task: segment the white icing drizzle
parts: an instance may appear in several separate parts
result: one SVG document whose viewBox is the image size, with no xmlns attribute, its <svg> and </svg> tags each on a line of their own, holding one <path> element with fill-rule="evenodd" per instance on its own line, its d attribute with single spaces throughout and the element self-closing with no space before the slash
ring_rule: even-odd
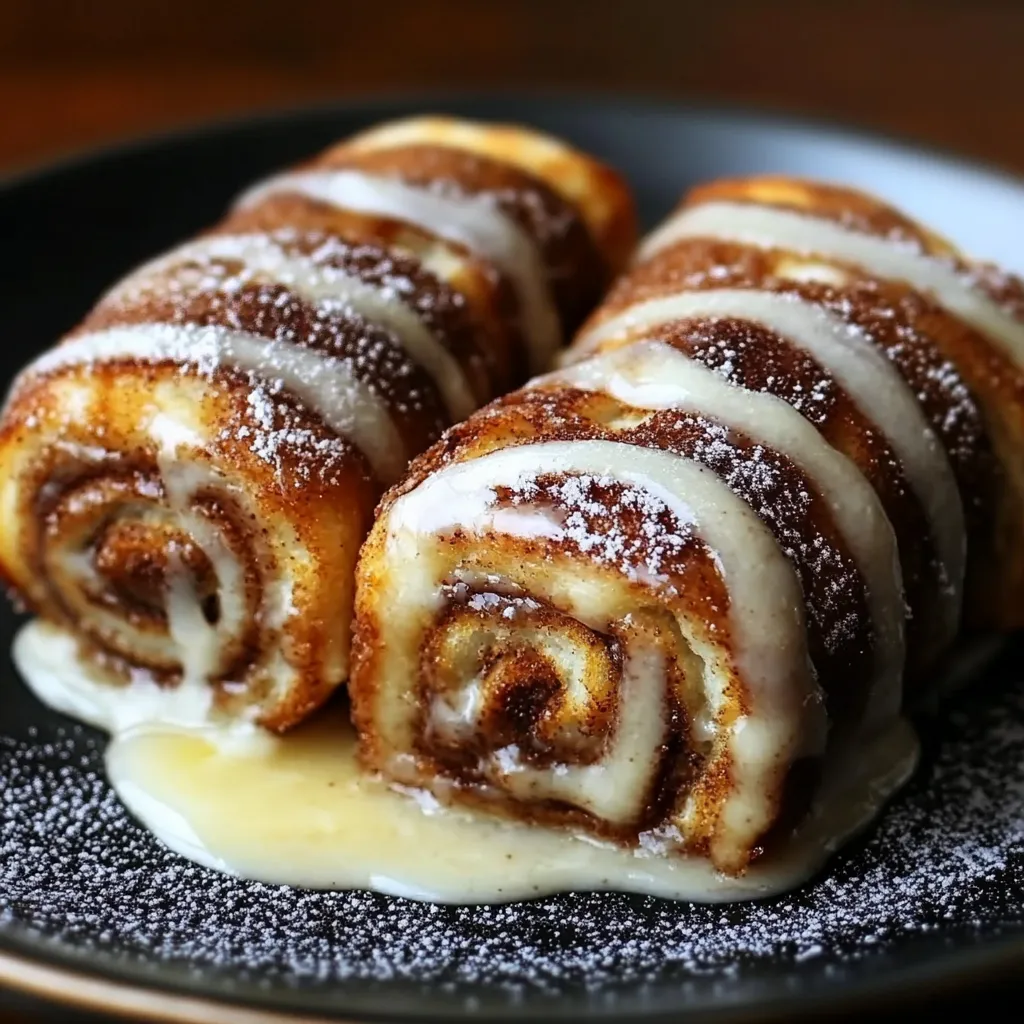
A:
<svg viewBox="0 0 1024 1024">
<path fill-rule="evenodd" d="M 954 629 L 959 615 L 966 556 L 966 538 L 962 503 L 949 459 L 909 387 L 895 368 L 859 329 L 798 296 L 747 289 L 717 289 L 676 294 L 641 302 L 600 323 L 578 339 L 575 349 L 583 354 L 604 342 L 635 331 L 657 333 L 657 328 L 676 320 L 699 318 L 728 318 L 757 322 L 813 356 L 837 381 L 863 413 L 880 429 L 900 462 L 907 479 L 925 510 L 946 579 L 942 596 L 946 625 Z"/>
<path fill-rule="evenodd" d="M 590 474 L 640 488 L 663 502 L 683 524 L 690 525 L 716 555 L 729 589 L 731 630 L 735 643 L 734 660 L 749 697 L 749 711 L 728 727 L 716 727 L 731 758 L 732 786 L 724 804 L 718 832 L 726 843 L 732 834 L 748 835 L 753 821 L 768 824 L 771 811 L 764 806 L 764 795 L 781 763 L 802 753 L 820 753 L 825 738 L 824 712 L 807 655 L 801 590 L 794 571 L 765 524 L 710 469 L 678 455 L 613 441 L 585 440 L 570 442 L 546 442 L 503 449 L 441 469 L 394 503 L 388 515 L 389 560 L 400 557 L 405 548 L 402 537 L 436 536 L 456 526 L 470 535 L 502 528 L 496 520 L 495 486 L 519 489 L 544 474 Z M 417 574 L 431 573 L 430 559 L 403 569 L 402 586 L 406 608 L 420 600 L 429 605 L 438 583 L 431 576 L 418 583 Z M 559 526 L 549 521 L 544 534 L 558 540 Z M 657 734 L 653 724 L 636 735 L 650 737 Z M 709 688 L 715 685 L 706 668 L 704 684 Z M 664 714 L 660 705 L 648 713 Z"/>
<path fill-rule="evenodd" d="M 950 312 L 997 342 L 1018 366 L 1024 366 L 1024 324 L 978 288 L 948 262 L 919 252 L 915 247 L 854 230 L 824 218 L 788 210 L 752 204 L 716 201 L 681 210 L 645 240 L 636 257 L 640 261 L 684 238 L 707 237 L 768 249 L 784 249 L 820 256 L 861 267 L 880 278 L 902 281 L 924 292 Z"/>
<path fill-rule="evenodd" d="M 81 657 L 75 636 L 40 620 L 35 620 L 21 631 L 12 649 L 12 657 L 21 674 L 44 703 L 62 713 L 101 729 L 117 734 L 156 724 L 202 729 L 210 724 L 214 693 L 207 685 L 162 686 L 145 673 L 137 673 L 129 684 L 122 686 L 96 679 Z M 247 723 L 246 728 L 252 731 L 256 726 Z"/>
<path fill-rule="evenodd" d="M 191 573 L 187 570 L 176 548 L 170 548 L 168 555 L 165 607 L 168 633 L 179 653 L 183 685 L 188 686 L 214 678 L 221 656 L 218 630 L 206 621 Z"/>
<path fill-rule="evenodd" d="M 187 264 L 207 264 L 214 260 L 242 262 L 249 274 L 258 274 L 285 286 L 304 299 L 328 309 L 335 305 L 353 312 L 393 333 L 414 361 L 428 373 L 439 390 L 453 419 L 458 420 L 467 417 L 478 404 L 460 365 L 394 288 L 369 283 L 341 269 L 318 263 L 314 257 L 289 252 L 267 234 L 255 233 L 238 235 L 213 235 L 188 243 L 141 267 L 113 288 L 106 298 L 116 300 L 152 279 Z"/>
<path fill-rule="evenodd" d="M 157 461 L 169 509 L 179 526 L 203 552 L 212 567 L 217 584 L 218 616 L 215 624 L 209 623 L 204 614 L 193 575 L 184 564 L 176 547 L 169 548 L 165 605 L 168 638 L 176 645 L 182 675 L 179 688 L 202 686 L 209 697 L 207 684 L 224 670 L 224 651 L 230 650 L 232 642 L 243 636 L 250 616 L 245 602 L 245 570 L 237 552 L 232 551 L 215 525 L 193 509 L 192 500 L 199 490 L 221 490 L 226 483 L 217 471 L 196 456 L 204 447 L 203 438 L 166 413 L 159 413 L 150 421 L 149 433 L 158 443 Z M 281 621 L 266 621 L 270 629 L 283 625 Z M 287 673 L 288 683 L 292 682 L 294 671 Z"/>
<path fill-rule="evenodd" d="M 407 453 L 385 402 L 355 376 L 346 360 L 314 350 L 218 326 L 178 325 L 151 323 L 113 328 L 73 338 L 42 355 L 23 372 L 23 376 L 51 373 L 68 367 L 129 360 L 194 364 L 205 374 L 223 368 L 248 372 L 270 383 L 279 383 L 322 420 L 327 427 L 352 441 L 366 456 L 384 483 L 394 482 L 406 468 Z"/>
<path fill-rule="evenodd" d="M 887 721 L 900 708 L 904 657 L 903 631 L 904 605 L 901 570 L 895 537 L 876 493 L 855 464 L 829 445 L 811 423 L 782 399 L 768 393 L 748 390 L 733 384 L 671 346 L 658 341 L 643 341 L 599 354 L 565 370 L 534 381 L 535 386 L 554 382 L 605 393 L 632 406 L 647 409 L 685 408 L 741 431 L 788 457 L 818 486 L 865 581 L 876 646 L 876 673 L 871 686 L 867 721 Z"/>
<path fill-rule="evenodd" d="M 315 171 L 282 173 L 254 186 L 237 200 L 237 208 L 248 208 L 273 195 L 296 194 L 343 209 L 403 221 L 448 241 L 464 246 L 471 252 L 493 263 L 511 282 L 519 298 L 524 329 L 533 369 L 546 369 L 561 341 L 561 328 L 538 248 L 531 238 L 487 196 L 448 195 L 431 188 L 411 185 L 400 180 L 370 175 L 355 170 Z"/>
</svg>

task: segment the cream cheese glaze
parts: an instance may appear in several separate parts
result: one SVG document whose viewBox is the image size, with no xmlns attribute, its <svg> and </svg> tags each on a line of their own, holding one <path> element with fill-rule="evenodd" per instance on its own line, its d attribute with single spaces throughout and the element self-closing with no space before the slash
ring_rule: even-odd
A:
<svg viewBox="0 0 1024 1024">
<path fill-rule="evenodd" d="M 637 303 L 583 333 L 573 347 L 583 355 L 608 340 L 638 331 L 645 337 L 657 337 L 658 327 L 674 320 L 693 318 L 734 318 L 760 323 L 810 354 L 832 374 L 864 414 L 876 425 L 897 455 L 908 481 L 925 509 L 943 567 L 946 586 L 941 595 L 948 625 L 953 626 L 959 618 L 966 559 L 966 539 L 962 500 L 947 456 L 911 390 L 894 367 L 860 331 L 814 304 L 795 296 L 748 289 L 715 289 L 681 293 Z"/>
<path fill-rule="evenodd" d="M 537 370 L 545 367 L 561 342 L 561 330 L 551 291 L 545 279 L 538 249 L 526 233 L 487 196 L 446 195 L 431 189 L 351 170 L 291 172 L 275 176 L 245 192 L 236 204 L 240 208 L 249 207 L 275 194 L 296 194 L 348 210 L 396 219 L 423 229 L 492 262 L 509 279 L 517 293 L 532 366 Z"/>
<path fill-rule="evenodd" d="M 739 878 L 717 873 L 704 858 L 662 857 L 656 836 L 634 851 L 575 833 L 444 807 L 427 794 L 393 790 L 358 769 L 354 736 L 343 710 L 334 708 L 279 739 L 245 723 L 215 723 L 195 691 L 164 689 L 140 680 L 127 690 L 93 679 L 77 660 L 74 641 L 54 627 L 36 621 L 22 630 L 13 653 L 22 676 L 44 703 L 113 733 L 106 757 L 109 778 L 126 806 L 167 846 L 192 860 L 221 871 L 267 882 L 319 888 L 365 888 L 416 899 L 457 903 L 500 902 L 566 890 L 610 889 L 701 901 L 748 899 L 784 891 L 805 880 L 845 838 L 865 825 L 913 770 L 918 750 L 912 728 L 899 717 L 826 783 L 816 808 L 779 858 L 755 864 Z"/>
<path fill-rule="evenodd" d="M 202 372 L 211 372 L 221 368 L 249 373 L 279 383 L 318 415 L 329 428 L 350 439 L 364 452 L 383 482 L 394 482 L 407 466 L 408 454 L 383 400 L 372 389 L 358 380 L 346 360 L 295 344 L 276 342 L 248 333 L 217 326 L 153 323 L 112 328 L 94 333 L 77 336 L 43 354 L 22 373 L 18 382 L 71 366 L 87 367 L 121 360 L 168 361 L 195 366 Z"/>
<path fill-rule="evenodd" d="M 109 291 L 106 298 L 114 301 L 168 273 L 179 272 L 188 265 L 205 266 L 216 260 L 243 264 L 234 285 L 255 275 L 285 286 L 304 299 L 327 308 L 336 307 L 349 310 L 394 333 L 408 354 L 427 372 L 442 394 L 453 419 L 466 418 L 477 405 L 463 369 L 394 288 L 369 283 L 336 267 L 318 263 L 315 257 L 288 252 L 273 235 L 261 233 L 234 235 L 213 235 L 183 245 L 141 267 Z M 220 286 L 226 290 L 233 286 L 230 280 Z"/>
<path fill-rule="evenodd" d="M 860 267 L 883 279 L 902 281 L 924 292 L 950 312 L 1000 343 L 1018 366 L 1024 366 L 1024 324 L 969 281 L 948 262 L 918 251 L 914 246 L 852 230 L 822 217 L 757 204 L 714 201 L 682 209 L 644 240 L 635 258 L 639 262 L 685 238 L 713 238 L 767 249 L 778 248 L 823 257 Z"/>
</svg>

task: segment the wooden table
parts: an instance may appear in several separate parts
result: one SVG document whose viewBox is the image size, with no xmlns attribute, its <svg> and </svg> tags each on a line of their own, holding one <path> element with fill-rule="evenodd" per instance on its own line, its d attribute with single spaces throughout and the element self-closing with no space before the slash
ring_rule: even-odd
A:
<svg viewBox="0 0 1024 1024">
<path fill-rule="evenodd" d="M 945 146 L 1024 173 L 1024 132 L 1019 108 L 1024 92 L 1024 4 L 1016 0 L 708 0 L 703 4 L 684 0 L 391 0 L 349 3 L 344 0 L 248 0 L 243 4 L 190 0 L 147 4 L 132 0 L 5 0 L 0 6 L 0 170 L 76 148 L 189 121 L 251 109 L 375 91 L 548 86 L 638 91 L 670 97 L 700 97 L 844 120 Z"/>
<path fill-rule="evenodd" d="M 845 121 L 957 150 L 1024 175 L 1024 3 L 1017 0 L 878 0 L 759 2 L 752 0 L 505 0 L 394 0 L 348 3 L 343 0 L 248 0 L 243 4 L 190 0 L 147 4 L 138 0 L 3 0 L 0 14 L 0 174 L 84 147 L 194 121 L 260 108 L 384 91 L 547 87 L 639 92 L 669 98 L 708 99 Z M 0 1022 L 69 1018 L 35 1002 L 17 999 L 0 1006 Z M 957 1000 L 940 1003 L 955 1013 Z"/>
</svg>

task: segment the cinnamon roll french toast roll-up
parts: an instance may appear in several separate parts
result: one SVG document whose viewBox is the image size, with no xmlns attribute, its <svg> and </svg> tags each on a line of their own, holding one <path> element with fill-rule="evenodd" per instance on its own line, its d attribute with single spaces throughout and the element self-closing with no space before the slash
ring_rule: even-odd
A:
<svg viewBox="0 0 1024 1024">
<path fill-rule="evenodd" d="M 27 608 L 74 634 L 91 669 L 115 685 L 142 679 L 170 688 L 193 682 L 215 716 L 245 716 L 274 731 L 292 727 L 347 677 L 355 558 L 381 494 L 446 426 L 547 363 L 622 264 L 634 238 L 630 196 L 612 171 L 556 140 L 522 129 L 424 117 L 372 129 L 245 193 L 218 226 L 137 270 L 110 290 L 76 330 L 26 368 L 12 387 L 0 426 L 0 568 Z"/>
<path fill-rule="evenodd" d="M 704 857 L 724 873 L 738 873 L 806 827 L 825 828 L 822 807 L 891 789 L 906 776 L 908 734 L 900 716 L 904 678 L 924 679 L 959 628 L 971 559 L 991 556 L 985 542 L 1008 486 L 996 457 L 1016 414 L 1002 406 L 1012 343 L 1018 336 L 1017 283 L 969 265 L 901 215 L 858 193 L 805 183 L 757 180 L 707 188 L 651 236 L 554 372 L 485 407 L 414 462 L 409 477 L 386 496 L 360 561 L 351 698 L 364 761 L 396 782 L 515 817 L 566 826 L 655 853 Z"/>
</svg>

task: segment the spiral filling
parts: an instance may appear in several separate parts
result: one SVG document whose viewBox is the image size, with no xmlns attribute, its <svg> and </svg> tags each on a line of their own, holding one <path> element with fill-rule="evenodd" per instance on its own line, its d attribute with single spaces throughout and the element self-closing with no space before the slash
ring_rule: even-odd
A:
<svg viewBox="0 0 1024 1024">
<path fill-rule="evenodd" d="M 352 692 L 366 756 L 400 781 L 455 789 L 490 806 L 547 820 L 585 821 L 596 832 L 633 841 L 649 829 L 672 826 L 679 848 L 710 849 L 717 863 L 738 866 L 750 856 L 748 843 L 768 825 L 771 804 L 781 798 L 784 762 L 821 749 L 820 704 L 813 675 L 794 676 L 790 657 L 803 647 L 799 586 L 767 530 L 712 472 L 674 455 L 594 439 L 572 443 L 548 442 L 504 449 L 434 474 L 392 506 L 384 544 L 389 563 L 410 565 L 400 582 L 386 573 L 371 600 L 386 608 L 401 587 L 401 621 L 389 621 L 389 647 L 359 654 Z M 751 547 L 754 570 L 717 524 L 735 519 Z M 372 659 L 377 683 L 368 703 L 360 689 L 364 658 Z M 418 698 L 410 703 L 397 697 L 404 672 L 417 680 Z M 418 552 L 411 563 L 402 554 L 411 546 Z"/>
</svg>

